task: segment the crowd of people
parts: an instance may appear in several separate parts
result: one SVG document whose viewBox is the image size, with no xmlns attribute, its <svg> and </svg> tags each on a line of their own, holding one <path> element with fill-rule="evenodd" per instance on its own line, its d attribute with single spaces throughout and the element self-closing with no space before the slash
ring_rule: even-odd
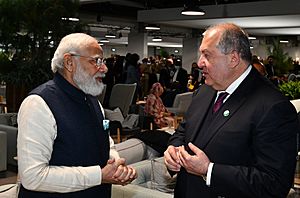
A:
<svg viewBox="0 0 300 198">
<path fill-rule="evenodd" d="M 148 95 L 153 84 L 159 82 L 163 87 L 165 91 L 162 96 L 163 101 L 166 106 L 171 106 L 174 98 L 176 94 L 196 90 L 203 81 L 201 72 L 196 63 L 192 63 L 192 68 L 189 72 L 182 67 L 181 63 L 174 55 L 164 58 L 159 55 L 155 56 L 146 57 L 140 60 L 139 54 L 134 53 L 127 53 L 126 56 L 115 55 L 106 59 L 105 61 L 108 71 L 103 81 L 107 86 L 106 93 L 106 97 L 103 105 L 106 106 L 109 100 L 111 90 L 114 84 L 121 83 L 137 83 L 137 91 L 135 95 L 135 100 L 142 100 Z M 188 84 L 190 79 L 193 85 L 192 89 Z"/>
<path fill-rule="evenodd" d="M 299 77 L 300 72 L 300 68 L 299 61 L 295 60 L 293 60 L 293 64 L 291 70 L 287 73 L 283 74 L 275 70 L 280 66 L 276 64 L 276 58 L 272 55 L 270 55 L 264 60 L 260 58 L 256 55 L 252 55 L 252 64 L 259 72 L 261 74 L 270 80 L 274 85 L 278 87 L 280 85 L 288 81 L 293 81 L 300 80 L 300 75 Z"/>
<path fill-rule="evenodd" d="M 107 84 L 106 97 L 103 105 L 107 106 L 111 90 L 114 84 L 121 83 L 137 83 L 137 91 L 134 100 L 142 100 L 147 97 L 153 84 L 158 82 L 164 87 L 164 92 L 161 96 L 163 102 L 166 107 L 171 107 L 176 94 L 190 91 L 194 91 L 198 89 L 200 85 L 204 84 L 204 78 L 202 74 L 202 70 L 198 67 L 198 63 L 194 61 L 191 65 L 191 70 L 187 71 L 172 53 L 169 57 L 161 57 L 160 55 L 145 57 L 141 59 L 137 53 L 127 53 L 126 56 L 112 55 L 112 57 L 106 58 L 106 64 L 108 68 L 108 72 L 103 82 Z M 288 75 L 278 73 L 276 64 L 277 60 L 273 55 L 268 56 L 265 60 L 256 55 L 253 55 L 251 63 L 261 74 L 267 78 L 277 86 L 288 81 Z M 293 70 L 289 72 L 297 76 L 300 70 L 299 62 L 294 61 Z"/>
</svg>

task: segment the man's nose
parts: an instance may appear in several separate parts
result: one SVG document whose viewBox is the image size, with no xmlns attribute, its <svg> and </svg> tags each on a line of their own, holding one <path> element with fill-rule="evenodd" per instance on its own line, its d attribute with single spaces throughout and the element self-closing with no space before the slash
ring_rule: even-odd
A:
<svg viewBox="0 0 300 198">
<path fill-rule="evenodd" d="M 198 66 L 201 70 L 203 68 L 205 64 L 202 58 L 202 57 L 201 55 L 197 63 Z"/>
<path fill-rule="evenodd" d="M 108 69 L 106 65 L 104 63 L 97 69 L 102 73 L 107 73 Z"/>
</svg>

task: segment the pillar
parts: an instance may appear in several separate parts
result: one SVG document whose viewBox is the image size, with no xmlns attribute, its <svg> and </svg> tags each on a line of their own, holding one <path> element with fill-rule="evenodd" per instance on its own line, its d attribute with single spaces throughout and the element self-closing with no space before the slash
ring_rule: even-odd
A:
<svg viewBox="0 0 300 198">
<path fill-rule="evenodd" d="M 193 62 L 198 62 L 199 56 L 199 47 L 201 43 L 202 38 L 198 37 L 192 37 L 190 38 L 186 38 L 183 40 L 183 44 L 182 61 L 182 67 L 185 68 L 189 74 L 191 70 L 191 66 Z"/>
</svg>

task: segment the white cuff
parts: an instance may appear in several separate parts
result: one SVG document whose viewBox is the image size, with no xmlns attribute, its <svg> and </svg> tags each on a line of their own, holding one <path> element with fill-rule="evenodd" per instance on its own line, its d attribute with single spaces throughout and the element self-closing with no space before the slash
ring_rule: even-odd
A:
<svg viewBox="0 0 300 198">
<path fill-rule="evenodd" d="M 211 176 L 214 163 L 210 162 L 208 168 L 206 178 L 206 185 L 209 186 L 210 186 L 211 182 Z"/>
</svg>

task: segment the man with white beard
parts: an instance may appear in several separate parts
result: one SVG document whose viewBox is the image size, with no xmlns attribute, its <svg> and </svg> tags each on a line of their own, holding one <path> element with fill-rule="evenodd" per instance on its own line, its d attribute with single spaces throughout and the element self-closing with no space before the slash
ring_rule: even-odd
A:
<svg viewBox="0 0 300 198">
<path fill-rule="evenodd" d="M 55 198 L 61 197 L 84 198 L 94 197 L 103 198 L 111 198 L 111 184 L 126 185 L 137 177 L 136 170 L 125 165 L 125 159 L 120 158 L 108 133 L 102 106 L 98 101 L 96 96 L 102 92 L 103 88 L 102 78 L 106 76 L 107 68 L 103 61 L 103 51 L 95 38 L 83 33 L 75 33 L 66 36 L 62 39 L 53 57 L 51 66 L 54 73 L 54 78 L 34 89 L 23 102 L 20 108 L 18 116 L 18 166 L 21 183 L 19 197 L 26 198 L 44 198 L 48 197 Z"/>
</svg>

